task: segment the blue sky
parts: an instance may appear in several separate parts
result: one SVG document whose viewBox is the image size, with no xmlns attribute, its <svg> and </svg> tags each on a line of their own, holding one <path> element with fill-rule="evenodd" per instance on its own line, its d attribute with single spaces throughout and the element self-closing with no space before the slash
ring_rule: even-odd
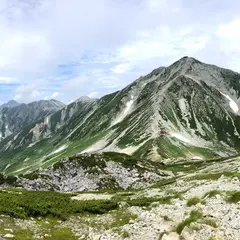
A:
<svg viewBox="0 0 240 240">
<path fill-rule="evenodd" d="M 0 0 L 0 104 L 9 100 L 14 99 L 20 102 L 29 102 L 37 100 L 54 98 L 67 103 L 83 95 L 98 97 L 119 89 L 141 76 L 160 66 L 166 66 L 186 55 L 198 58 L 199 60 L 235 70 L 240 72 L 240 4 L 239 0 L 197 0 L 191 1 L 185 0 L 69 0 Z"/>
</svg>

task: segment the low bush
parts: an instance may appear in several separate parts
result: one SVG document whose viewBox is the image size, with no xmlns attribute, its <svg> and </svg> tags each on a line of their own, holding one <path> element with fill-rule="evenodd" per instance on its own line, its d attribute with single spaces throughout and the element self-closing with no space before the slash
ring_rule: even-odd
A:
<svg viewBox="0 0 240 240">
<path fill-rule="evenodd" d="M 240 191 L 236 191 L 228 193 L 228 196 L 226 200 L 228 201 L 226 202 L 232 203 L 236 203 L 240 202 Z"/>
<path fill-rule="evenodd" d="M 191 197 L 193 198 L 189 198 L 187 201 L 187 205 L 188 207 L 193 206 L 199 203 L 202 203 L 202 199 L 198 197 Z"/>
<path fill-rule="evenodd" d="M 212 219 L 208 218 L 204 219 L 202 219 L 201 223 L 211 226 L 214 228 L 217 228 L 218 227 L 216 221 Z"/>
<path fill-rule="evenodd" d="M 192 222 L 195 222 L 203 217 L 203 216 L 202 212 L 196 210 L 192 210 L 194 211 L 191 211 L 190 216 L 184 220 L 184 221 L 178 224 L 176 228 L 176 232 L 179 234 L 181 234 L 181 233 L 185 226 L 189 226 Z"/>
<path fill-rule="evenodd" d="M 0 214 L 10 215 L 10 216 L 18 218 L 37 217 L 48 217 L 46 216 L 56 217 L 64 220 L 69 216 L 73 214 L 86 212 L 94 214 L 102 214 L 111 210 L 119 208 L 117 202 L 113 201 L 94 200 L 86 201 L 79 201 L 71 199 L 71 195 L 67 194 L 59 193 L 55 192 L 33 191 L 23 191 L 14 192 L 6 190 L 0 192 Z"/>
</svg>

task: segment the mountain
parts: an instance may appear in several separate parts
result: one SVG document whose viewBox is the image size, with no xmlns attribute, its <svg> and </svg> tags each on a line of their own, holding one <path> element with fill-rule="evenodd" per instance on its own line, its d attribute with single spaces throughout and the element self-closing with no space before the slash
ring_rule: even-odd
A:
<svg viewBox="0 0 240 240">
<path fill-rule="evenodd" d="M 8 102 L 1 105 L 0 106 L 0 110 L 6 107 L 10 108 L 15 107 L 21 104 L 19 104 L 19 103 L 14 100 L 12 100 L 8 101 Z"/>
<path fill-rule="evenodd" d="M 108 152 L 116 152 L 129 154 L 138 159 L 164 162 L 168 159 L 174 158 L 203 159 L 234 155 L 240 152 L 240 74 L 230 70 L 203 63 L 193 58 L 184 57 L 167 67 L 161 67 L 154 70 L 149 74 L 138 79 L 124 89 L 105 96 L 100 99 L 79 99 L 40 121 L 29 125 L 21 131 L 12 135 L 0 142 L 0 170 L 9 174 L 18 174 L 49 166 L 65 157 L 81 153 Z"/>
<path fill-rule="evenodd" d="M 59 110 L 65 106 L 64 104 L 56 100 L 43 100 L 34 102 L 27 104 L 20 104 L 13 100 L 12 100 L 7 103 L 0 106 L 0 140 L 1 140 L 8 136 L 12 134 L 16 134 L 23 129 L 29 124 L 34 123 L 55 112 Z"/>
</svg>

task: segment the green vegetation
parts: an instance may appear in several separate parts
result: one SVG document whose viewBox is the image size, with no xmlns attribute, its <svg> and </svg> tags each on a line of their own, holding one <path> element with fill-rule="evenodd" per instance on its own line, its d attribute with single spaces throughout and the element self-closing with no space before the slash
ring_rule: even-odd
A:
<svg viewBox="0 0 240 240">
<path fill-rule="evenodd" d="M 199 211 L 195 210 L 193 210 L 192 212 L 191 210 L 190 216 L 187 218 L 182 222 L 177 225 L 176 230 L 177 233 L 181 234 L 181 233 L 185 226 L 189 226 L 192 222 L 195 222 L 203 217 L 203 213 Z"/>
<path fill-rule="evenodd" d="M 129 237 L 129 233 L 125 230 L 124 230 L 121 235 L 123 238 L 128 238 Z"/>
<path fill-rule="evenodd" d="M 187 180 L 218 180 L 223 174 L 226 177 L 233 177 L 238 176 L 239 178 L 239 173 L 233 172 L 219 172 L 215 173 L 208 173 L 198 174 L 194 176 L 187 178 Z"/>
<path fill-rule="evenodd" d="M 13 176 L 2 175 L 4 174 L 0 173 L 0 174 L 0 185 L 5 183 L 13 186 L 17 186 L 16 179 L 17 181 L 17 177 Z"/>
<path fill-rule="evenodd" d="M 126 210 L 120 210 L 115 213 L 114 212 L 113 218 L 114 216 L 114 221 L 112 222 L 107 226 L 105 227 L 108 229 L 117 228 L 124 225 L 128 224 L 130 220 L 135 220 L 137 217 L 137 215 L 133 214 Z"/>
<path fill-rule="evenodd" d="M 205 218 L 201 220 L 201 223 L 211 226 L 214 228 L 217 228 L 218 227 L 216 221 L 212 220 L 214 219 L 209 218 Z"/>
<path fill-rule="evenodd" d="M 130 192 L 118 194 L 110 200 L 90 200 L 86 201 L 82 200 L 80 201 L 71 199 L 72 194 L 68 194 L 55 192 L 41 191 L 28 191 L 20 189 L 13 189 L 15 190 L 8 189 L 4 190 L 0 190 L 0 214 L 8 215 L 12 217 L 25 219 L 29 217 L 51 217 L 58 218 L 64 220 L 70 216 L 76 214 L 88 213 L 91 214 L 103 214 L 109 211 L 118 209 L 118 202 L 123 201 L 130 206 L 134 206 L 147 207 L 156 202 L 160 204 L 171 204 L 171 200 L 174 198 L 178 198 L 181 196 L 179 194 L 171 195 L 164 197 L 146 198 L 148 197 L 136 198 L 137 199 L 131 198 L 132 193 Z"/>
<path fill-rule="evenodd" d="M 218 239 L 212 236 L 207 239 L 209 240 L 216 240 Z"/>
<path fill-rule="evenodd" d="M 15 237 L 11 239 L 22 240 L 30 240 L 34 239 L 33 236 L 33 232 L 27 229 L 18 229 L 16 230 L 15 230 L 13 234 L 14 236 Z"/>
<path fill-rule="evenodd" d="M 158 182 L 157 182 L 150 187 L 154 188 L 160 188 L 167 185 L 174 183 L 175 183 L 178 177 L 172 177 L 174 178 L 170 178 L 162 180 Z"/>
<path fill-rule="evenodd" d="M 219 190 L 214 190 L 210 191 L 206 193 L 205 194 L 203 198 L 207 197 L 210 198 L 215 197 L 217 195 L 223 195 L 223 192 Z"/>
<path fill-rule="evenodd" d="M 171 221 L 173 220 L 166 215 L 164 215 L 163 218 L 165 221 Z"/>
<path fill-rule="evenodd" d="M 13 192 L 6 190 L 0 192 L 0 214 L 3 214 L 18 218 L 37 217 L 45 217 L 50 216 L 62 219 L 65 219 L 69 216 L 73 214 L 86 212 L 94 214 L 102 214 L 111 210 L 119 208 L 117 202 L 112 201 L 94 200 L 86 201 L 82 201 L 72 200 L 70 194 L 66 194 L 54 192 L 32 191 L 21 191 Z"/>
<path fill-rule="evenodd" d="M 49 236 L 45 237 L 45 239 L 50 240 L 77 240 L 77 237 L 72 233 L 71 229 L 67 228 L 54 228 L 53 230 L 52 228 L 51 235 L 49 233 Z"/>
<path fill-rule="evenodd" d="M 240 202 L 240 191 L 234 191 L 232 192 L 228 192 L 227 195 L 228 195 L 226 199 L 228 201 L 226 202 L 232 203 L 236 203 Z"/>
<path fill-rule="evenodd" d="M 193 197 L 187 200 L 187 206 L 189 207 L 195 205 L 199 203 L 202 203 L 203 201 L 201 198 L 197 197 Z"/>
</svg>

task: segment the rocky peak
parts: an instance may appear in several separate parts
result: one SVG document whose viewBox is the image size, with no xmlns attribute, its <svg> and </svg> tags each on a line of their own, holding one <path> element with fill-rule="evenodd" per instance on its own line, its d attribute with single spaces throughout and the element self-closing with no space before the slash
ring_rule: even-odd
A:
<svg viewBox="0 0 240 240">
<path fill-rule="evenodd" d="M 82 96 L 75 101 L 77 102 L 84 102 L 84 103 L 96 101 L 98 99 L 94 98 L 91 98 L 87 96 Z"/>
<path fill-rule="evenodd" d="M 8 101 L 8 102 L 3 104 L 3 105 L 0 106 L 0 109 L 5 108 L 3 107 L 7 107 L 10 108 L 15 107 L 21 104 L 19 104 L 19 103 L 14 100 L 12 100 Z"/>
</svg>

